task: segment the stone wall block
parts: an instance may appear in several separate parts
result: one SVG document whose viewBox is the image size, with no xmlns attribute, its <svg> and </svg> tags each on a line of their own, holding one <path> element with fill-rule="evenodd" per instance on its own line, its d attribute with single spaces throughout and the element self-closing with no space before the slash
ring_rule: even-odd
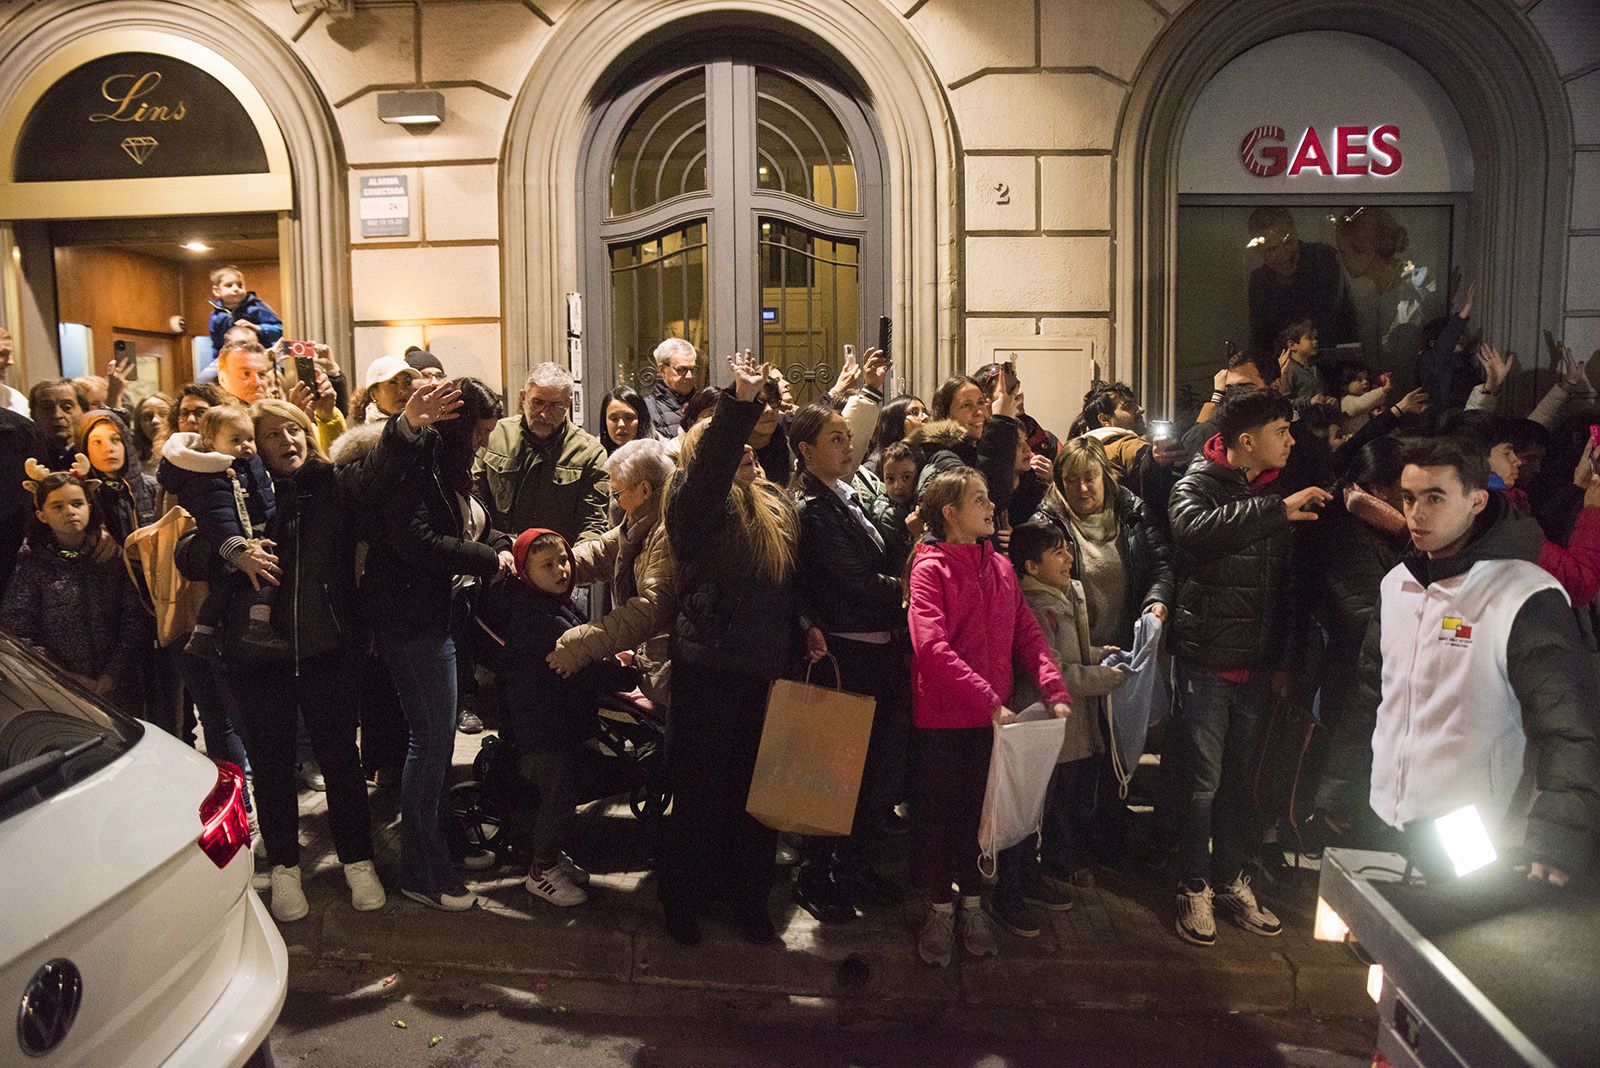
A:
<svg viewBox="0 0 1600 1068">
<path fill-rule="evenodd" d="M 354 297 L 353 317 L 357 320 L 395 320 L 466 317 L 499 317 L 499 255 L 497 245 L 436 248 L 359 248 L 351 251 L 352 290 Z"/>
<path fill-rule="evenodd" d="M 534 55 L 550 28 L 524 5 L 514 0 L 471 0 L 459 3 L 431 3 L 422 5 L 422 79 L 427 82 L 477 80 L 514 96 L 524 80 Z"/>
<path fill-rule="evenodd" d="M 1569 239 L 1569 255 L 1566 300 L 1566 308 L 1570 311 L 1600 311 L 1600 236 L 1577 236 Z"/>
<path fill-rule="evenodd" d="M 445 166 L 421 168 L 424 221 L 423 233 L 428 241 L 467 240 L 478 239 L 499 240 L 499 231 L 497 167 L 492 164 L 467 166 Z"/>
<path fill-rule="evenodd" d="M 987 75 L 952 91 L 951 97 L 965 149 L 1112 149 L 1116 125 L 1125 94 L 1121 88 L 1095 74 L 1028 73 Z"/>
<path fill-rule="evenodd" d="M 321 17 L 291 47 L 316 76 L 319 86 L 330 104 L 337 104 L 368 85 L 410 83 L 415 81 L 416 45 L 413 13 L 410 7 L 361 7 L 353 18 L 337 20 Z"/>
<path fill-rule="evenodd" d="M 1037 165 L 1033 156 L 981 156 L 968 158 L 965 162 L 966 181 L 965 226 L 968 231 L 1033 231 L 1037 229 Z"/>
<path fill-rule="evenodd" d="M 1041 224 L 1045 230 L 1102 230 L 1111 228 L 1111 156 L 1075 157 L 1045 157 L 1041 159 Z"/>
<path fill-rule="evenodd" d="M 504 386 L 501 327 L 499 323 L 443 323 L 427 327 L 429 349 L 438 357 L 452 377 L 468 375 L 479 378 L 498 390 Z M 515 383 L 509 391 L 514 403 L 519 383 Z M 584 404 L 592 406 L 591 398 L 585 397 Z"/>
<path fill-rule="evenodd" d="M 1574 177 L 1572 210 L 1570 227 L 1574 230 L 1600 230 L 1600 152 L 1579 152 L 1574 154 Z"/>
<path fill-rule="evenodd" d="M 365 95 L 334 111 L 349 163 L 460 159 L 496 159 L 499 153 L 512 103 L 473 87 L 441 90 L 445 100 L 444 122 L 431 129 L 384 124 L 377 116 L 376 94 Z"/>
<path fill-rule="evenodd" d="M 1108 311 L 1110 239 L 1098 237 L 969 237 L 966 242 L 966 288 L 968 309 L 975 312 Z"/>
<path fill-rule="evenodd" d="M 1548 46 L 1561 74 L 1569 75 L 1600 60 L 1600 5 L 1591 0 L 1543 0 L 1529 12 L 1528 17 Z"/>
<path fill-rule="evenodd" d="M 1574 143 L 1580 145 L 1600 145 L 1600 69 L 1566 83 L 1566 87 L 1572 112 L 1574 136 Z"/>
<path fill-rule="evenodd" d="M 1125 81 L 1131 81 L 1142 58 L 1167 20 L 1142 0 L 1041 0 L 1041 61 L 1045 67 L 1095 67 Z"/>
<path fill-rule="evenodd" d="M 910 18 L 910 24 L 921 37 L 935 68 L 947 86 L 986 68 L 1030 67 L 1035 64 L 1035 16 L 1033 0 L 931 0 Z"/>
</svg>

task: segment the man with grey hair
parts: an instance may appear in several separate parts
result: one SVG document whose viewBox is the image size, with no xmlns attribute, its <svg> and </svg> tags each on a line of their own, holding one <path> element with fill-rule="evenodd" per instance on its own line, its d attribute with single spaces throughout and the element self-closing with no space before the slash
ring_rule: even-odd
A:
<svg viewBox="0 0 1600 1068">
<path fill-rule="evenodd" d="M 518 397 L 519 413 L 499 421 L 473 467 L 478 496 L 490 508 L 490 526 L 513 536 L 536 526 L 557 532 L 571 544 L 600 537 L 608 528 L 609 483 L 605 468 L 607 457 L 600 440 L 570 421 L 574 381 L 568 370 L 549 362 L 534 365 Z"/>
<path fill-rule="evenodd" d="M 645 398 L 653 429 L 663 438 L 673 438 L 680 434 L 682 406 L 697 388 L 697 370 L 698 356 L 692 344 L 682 338 L 668 338 L 660 343 L 654 351 L 657 374 L 657 381 Z"/>
</svg>

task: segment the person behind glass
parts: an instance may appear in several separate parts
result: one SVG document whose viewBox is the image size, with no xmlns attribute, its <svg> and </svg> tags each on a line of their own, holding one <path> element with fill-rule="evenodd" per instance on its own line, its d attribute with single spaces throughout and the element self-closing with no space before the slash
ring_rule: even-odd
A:
<svg viewBox="0 0 1600 1068">
<path fill-rule="evenodd" d="M 27 460 L 25 486 L 35 501 L 35 523 L 23 545 L 0 608 L 0 625 L 73 676 L 80 685 L 133 715 L 142 711 L 139 658 L 149 648 L 149 617 L 117 556 L 99 560 L 92 550 L 102 526 L 93 502 L 95 488 L 87 458 L 80 455 L 68 471 L 49 472 L 36 460 Z"/>
<path fill-rule="evenodd" d="M 655 437 L 650 411 L 645 399 L 636 391 L 627 385 L 620 385 L 604 395 L 600 403 L 601 425 L 600 440 L 608 455 L 614 454 L 618 448 L 630 441 Z"/>
<path fill-rule="evenodd" d="M 1037 937 L 1041 930 L 1029 906 L 1049 912 L 1068 912 L 1074 903 L 1068 887 L 1073 874 L 1084 868 L 1085 827 L 1078 798 L 1094 773 L 1094 757 L 1105 751 L 1099 724 L 1103 696 L 1119 688 L 1127 679 L 1126 669 L 1100 663 L 1114 648 L 1091 644 L 1082 584 L 1072 578 L 1074 561 L 1064 534 L 1048 522 L 1027 522 L 1013 530 L 1009 555 L 1019 577 L 1019 586 L 1050 649 L 1073 701 L 1074 714 L 1068 717 L 1063 744 L 1047 790 L 1041 830 L 997 854 L 997 885 L 989 906 L 996 921 L 1022 939 Z M 1040 700 L 1036 686 L 1020 665 L 1015 670 L 1013 703 L 1024 708 Z"/>
<path fill-rule="evenodd" d="M 762 398 L 766 376 L 748 351 L 729 358 L 733 386 L 720 395 L 712 421 L 683 435 L 682 470 L 670 485 L 663 505 L 668 539 L 679 576 L 679 608 L 669 646 L 673 663 L 667 770 L 674 804 L 661 847 L 660 890 L 667 930 L 678 943 L 697 946 L 702 934 L 694 912 L 711 896 L 727 897 L 745 938 L 760 944 L 776 938 L 766 904 L 774 871 L 776 834 L 745 813 L 745 805 L 761 735 L 770 683 L 789 671 L 801 646 L 794 585 L 797 520 L 786 492 L 763 477 L 747 439 L 768 406 Z M 813 631 L 810 652 L 820 657 L 821 633 Z"/>
<path fill-rule="evenodd" d="M 1049 648 L 1020 589 L 1014 567 L 993 548 L 995 506 L 989 498 L 984 477 L 971 468 L 957 467 L 935 476 L 924 489 L 918 507 L 929 530 L 912 561 L 909 578 L 909 618 L 912 652 L 912 706 L 919 760 L 914 866 L 931 905 L 918 939 L 918 954 L 926 964 L 949 965 L 957 918 L 952 883 L 960 887 L 960 936 L 965 951 L 975 958 L 999 952 L 992 921 L 981 908 L 978 834 L 995 724 L 1013 722 L 1014 662 L 1033 680 L 1052 714 L 1061 718 L 1071 713 L 1069 694 Z"/>
<path fill-rule="evenodd" d="M 265 532 L 276 505 L 271 484 L 256 450 L 254 424 L 246 410 L 228 404 L 207 409 L 200 418 L 198 434 L 174 433 L 164 445 L 158 480 L 194 518 L 197 530 L 211 550 L 214 578 L 197 614 L 194 632 L 183 650 L 190 655 L 216 660 L 223 656 L 217 637 L 235 597 L 246 597 L 248 621 L 238 639 L 270 647 L 278 641 L 270 626 L 273 596 L 272 585 L 261 577 L 275 567 Z"/>
<path fill-rule="evenodd" d="M 81 451 L 90 458 L 91 477 L 97 481 L 96 504 L 106 530 L 121 545 L 135 528 L 154 522 L 157 517 L 158 486 L 154 477 L 144 472 L 136 456 L 127 446 L 128 435 L 120 413 L 102 409 L 89 412 L 80 420 L 77 433 Z"/>
<path fill-rule="evenodd" d="M 893 899 L 884 882 L 866 863 L 864 846 L 902 797 L 909 724 L 892 713 L 905 705 L 893 697 L 906 687 L 901 656 L 894 640 L 905 619 L 900 575 L 904 560 L 890 557 L 887 539 L 863 509 L 856 490 L 846 481 L 853 463 L 850 434 L 845 419 L 826 402 L 814 402 L 798 410 L 789 431 L 799 459 L 793 487 L 800 506 L 795 586 L 805 608 L 804 626 L 822 631 L 820 647 L 833 657 L 843 691 L 873 697 L 877 705 L 850 838 L 807 838 L 794 893 L 796 902 L 823 923 L 853 920 L 855 906 L 886 905 Z"/>
<path fill-rule="evenodd" d="M 43 439 L 46 451 L 41 460 L 51 470 L 66 470 L 75 461 L 74 432 L 78 421 L 87 409 L 84 399 L 71 378 L 43 379 L 29 390 L 30 416 Z"/>
<path fill-rule="evenodd" d="M 136 404 L 132 410 L 131 435 L 131 452 L 144 469 L 152 468 L 158 461 L 160 447 L 166 436 L 173 398 L 164 393 L 157 392 L 148 395 Z"/>
<path fill-rule="evenodd" d="M 667 635 L 677 610 L 677 578 L 660 515 L 663 492 L 676 469 L 664 442 L 648 438 L 628 442 L 611 454 L 606 469 L 623 519 L 602 537 L 573 547 L 576 584 L 601 580 L 612 583 L 614 607 L 597 622 L 585 622 L 566 631 L 546 660 L 558 675 L 566 677 L 603 658 L 632 649 L 640 672 L 639 689 L 663 710 L 670 705 L 670 664 Z"/>
<path fill-rule="evenodd" d="M 354 546 L 335 470 L 321 454 L 313 423 L 303 410 L 283 400 L 260 400 L 251 411 L 261 459 L 272 478 L 277 505 L 265 530 L 273 547 L 274 566 L 263 573 L 263 581 L 280 587 L 271 607 L 271 629 L 281 640 L 270 648 L 239 649 L 226 664 L 228 686 L 239 707 L 256 800 L 256 816 L 270 867 L 270 910 L 281 923 L 305 917 L 309 907 L 302 887 L 296 771 L 298 726 L 301 718 L 326 785 L 329 827 L 357 911 L 380 909 L 387 901 L 374 867 L 368 800 L 356 747 L 356 706 L 350 660 L 357 620 L 354 609 Z"/>
<path fill-rule="evenodd" d="M 667 338 L 656 347 L 653 354 L 657 379 L 644 399 L 648 409 L 648 421 L 664 439 L 676 438 L 689 427 L 683 423 L 683 406 L 696 392 L 698 373 L 698 355 L 693 345 L 681 338 Z"/>
<path fill-rule="evenodd" d="M 480 582 L 509 577 L 515 570 L 508 537 L 490 527 L 487 511 L 472 495 L 472 463 L 504 411 L 499 395 L 478 379 L 464 378 L 418 390 L 402 413 L 389 420 L 374 451 L 363 461 L 382 472 L 360 493 L 363 505 L 376 511 L 359 593 L 378 651 L 390 672 L 410 733 L 401 786 L 401 892 L 408 898 L 443 911 L 465 911 L 477 902 L 453 867 L 449 834 L 455 829 L 445 789 L 457 717 L 456 649 L 452 635 L 468 612 L 466 592 Z M 435 391 L 451 387 L 461 395 L 446 408 L 436 402 Z M 469 849 L 463 860 L 470 866 L 486 866 L 493 858 Z"/>
</svg>

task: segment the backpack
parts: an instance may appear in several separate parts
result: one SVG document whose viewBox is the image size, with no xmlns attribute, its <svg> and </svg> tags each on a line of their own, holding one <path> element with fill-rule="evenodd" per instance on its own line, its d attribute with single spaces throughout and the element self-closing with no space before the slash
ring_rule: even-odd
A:
<svg viewBox="0 0 1600 1068">
<path fill-rule="evenodd" d="M 208 593 L 207 583 L 187 578 L 177 565 L 175 558 L 180 539 L 195 529 L 195 521 L 185 509 L 175 506 L 153 523 L 136 529 L 129 534 L 123 546 L 123 561 L 130 577 L 139 588 L 146 608 L 154 615 L 158 645 L 168 646 L 192 631 L 201 605 Z"/>
</svg>

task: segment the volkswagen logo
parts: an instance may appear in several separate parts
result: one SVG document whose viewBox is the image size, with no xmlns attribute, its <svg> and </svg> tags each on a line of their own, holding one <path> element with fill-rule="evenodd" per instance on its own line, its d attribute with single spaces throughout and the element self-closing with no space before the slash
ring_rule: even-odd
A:
<svg viewBox="0 0 1600 1068">
<path fill-rule="evenodd" d="M 18 1043 L 28 1056 L 40 1056 L 54 1049 L 65 1039 L 75 1020 L 82 997 L 82 977 L 76 966 L 69 960 L 59 958 L 50 961 L 37 970 L 24 992 L 19 1009 L 17 1025 Z"/>
</svg>

